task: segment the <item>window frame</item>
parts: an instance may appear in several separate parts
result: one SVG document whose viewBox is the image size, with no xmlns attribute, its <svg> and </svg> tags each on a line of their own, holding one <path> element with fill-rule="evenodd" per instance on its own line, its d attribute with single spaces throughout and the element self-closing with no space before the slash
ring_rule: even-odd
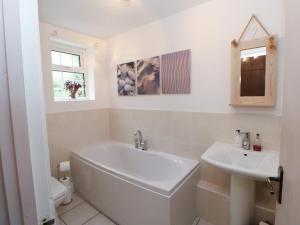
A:
<svg viewBox="0 0 300 225">
<path fill-rule="evenodd" d="M 78 97 L 74 100 L 76 101 L 89 100 L 90 100 L 89 85 L 89 78 L 87 62 L 87 50 L 85 49 L 65 44 L 59 43 L 52 41 L 51 44 L 50 52 L 51 70 L 51 78 L 52 84 L 51 86 L 53 98 L 55 102 L 72 101 L 75 101 L 67 97 L 56 97 L 54 96 L 53 85 L 53 71 L 83 74 L 84 78 L 85 90 L 86 97 Z M 61 65 L 53 64 L 52 61 L 52 51 L 54 51 L 68 54 L 77 55 L 80 57 L 80 67 L 72 67 Z"/>
</svg>

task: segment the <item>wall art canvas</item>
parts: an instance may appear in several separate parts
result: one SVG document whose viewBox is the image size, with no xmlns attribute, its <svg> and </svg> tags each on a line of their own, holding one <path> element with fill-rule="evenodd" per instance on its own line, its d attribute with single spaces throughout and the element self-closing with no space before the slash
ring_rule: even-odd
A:
<svg viewBox="0 0 300 225">
<path fill-rule="evenodd" d="M 162 55 L 161 59 L 162 87 L 162 94 L 190 94 L 191 76 L 191 50 L 185 50 L 173 53 Z"/>
<path fill-rule="evenodd" d="M 128 62 L 130 63 L 126 63 L 117 65 L 117 73 L 118 91 L 118 95 L 121 96 L 132 96 L 136 95 L 136 77 L 137 79 L 136 72 L 136 62 Z"/>
<path fill-rule="evenodd" d="M 160 58 L 161 57 L 158 56 L 154 57 L 142 60 L 138 60 L 137 63 L 137 90 L 139 95 L 153 95 L 160 94 Z"/>
</svg>

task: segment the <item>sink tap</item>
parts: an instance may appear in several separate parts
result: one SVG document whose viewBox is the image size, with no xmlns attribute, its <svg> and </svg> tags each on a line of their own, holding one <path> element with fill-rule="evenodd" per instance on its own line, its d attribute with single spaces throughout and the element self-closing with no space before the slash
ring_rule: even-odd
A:
<svg viewBox="0 0 300 225">
<path fill-rule="evenodd" d="M 242 148 L 246 150 L 250 150 L 251 145 L 250 140 L 250 132 L 242 132 L 243 137 L 242 144 Z"/>
<path fill-rule="evenodd" d="M 139 149 L 145 151 L 148 149 L 147 142 L 146 140 L 143 140 L 142 132 L 139 130 L 137 130 L 134 134 L 134 145 L 136 149 Z"/>
<path fill-rule="evenodd" d="M 142 132 L 139 130 L 137 130 L 134 134 L 134 142 L 135 148 L 137 148 L 138 149 L 142 141 Z"/>
</svg>

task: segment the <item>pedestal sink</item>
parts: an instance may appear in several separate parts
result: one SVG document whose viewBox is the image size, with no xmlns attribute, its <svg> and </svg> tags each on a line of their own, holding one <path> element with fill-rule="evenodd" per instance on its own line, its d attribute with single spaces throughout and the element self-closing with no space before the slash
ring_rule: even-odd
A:
<svg viewBox="0 0 300 225">
<path fill-rule="evenodd" d="M 275 151 L 267 151 L 257 152 L 241 149 L 243 148 L 238 148 L 233 145 L 224 143 L 217 142 L 210 146 L 202 156 L 202 160 L 209 164 L 217 167 L 230 174 L 231 176 L 230 199 L 230 225 L 252 225 L 254 220 L 255 198 L 255 180 L 265 180 L 269 177 L 277 177 L 277 172 L 279 164 L 279 152 Z"/>
</svg>

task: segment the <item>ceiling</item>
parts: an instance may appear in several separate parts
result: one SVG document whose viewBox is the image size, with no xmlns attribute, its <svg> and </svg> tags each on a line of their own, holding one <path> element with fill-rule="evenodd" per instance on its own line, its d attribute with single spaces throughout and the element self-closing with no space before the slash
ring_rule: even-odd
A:
<svg viewBox="0 0 300 225">
<path fill-rule="evenodd" d="M 204 1 L 205 0 L 123 0 L 39 0 L 40 20 L 46 22 L 76 31 L 94 36 L 105 38 L 127 31 L 148 23 L 192 7 Z"/>
</svg>

